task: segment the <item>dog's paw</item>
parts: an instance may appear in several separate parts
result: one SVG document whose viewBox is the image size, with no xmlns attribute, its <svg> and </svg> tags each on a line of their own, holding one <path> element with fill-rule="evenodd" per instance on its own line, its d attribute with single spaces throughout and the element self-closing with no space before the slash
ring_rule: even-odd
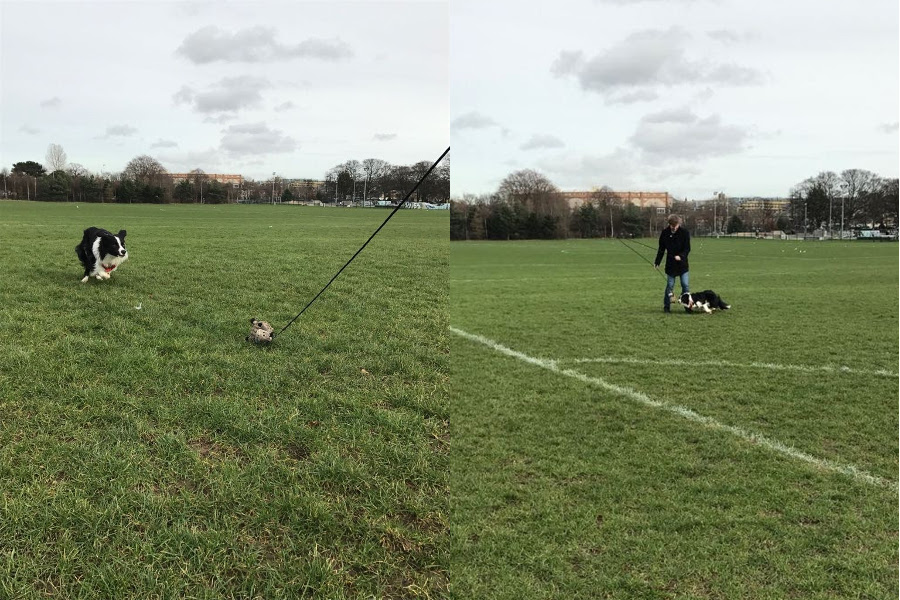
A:
<svg viewBox="0 0 900 600">
<path fill-rule="evenodd" d="M 89 277 L 90 276 L 86 276 L 81 279 L 81 283 L 86 283 L 88 281 Z"/>
</svg>

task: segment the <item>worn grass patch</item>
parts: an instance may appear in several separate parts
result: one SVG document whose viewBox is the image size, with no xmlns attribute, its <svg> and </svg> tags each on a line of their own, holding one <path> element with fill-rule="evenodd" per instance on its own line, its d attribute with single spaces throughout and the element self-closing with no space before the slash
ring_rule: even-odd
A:
<svg viewBox="0 0 900 600">
<path fill-rule="evenodd" d="M 459 243 L 451 246 L 451 324 L 460 330 L 484 336 L 514 350 L 663 403 L 680 406 L 721 423 L 765 436 L 819 459 L 856 466 L 887 483 L 881 486 L 818 466 L 640 402 L 635 397 L 554 372 L 458 335 L 451 340 L 454 440 L 451 464 L 453 595 L 460 598 L 892 598 L 897 597 L 898 301 L 896 244 L 814 243 L 695 239 L 691 262 L 691 289 L 715 289 L 735 308 L 711 315 L 662 314 L 663 279 L 618 241 Z"/>
<path fill-rule="evenodd" d="M 438 441 L 448 436 L 448 219 L 442 212 L 400 211 L 312 308 L 270 347 L 245 343 L 251 316 L 282 326 L 320 289 L 387 215 L 385 211 L 268 206 L 181 206 L 0 203 L 4 277 L 0 299 L 0 598 L 159 598 L 438 597 L 448 589 L 448 451 Z M 106 282 L 79 283 L 82 272 L 73 250 L 84 228 L 127 229 L 130 259 Z"/>
</svg>

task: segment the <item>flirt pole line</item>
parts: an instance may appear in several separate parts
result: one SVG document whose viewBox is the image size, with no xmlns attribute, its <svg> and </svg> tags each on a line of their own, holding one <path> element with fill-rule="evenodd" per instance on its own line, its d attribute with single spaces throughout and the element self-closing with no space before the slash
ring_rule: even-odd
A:
<svg viewBox="0 0 900 600">
<path fill-rule="evenodd" d="M 353 255 L 337 272 L 331 279 L 307 304 L 303 309 L 276 334 L 272 334 L 272 338 L 279 336 L 303 314 L 335 280 L 340 274 L 361 252 L 411 196 L 421 184 L 451 150 L 449 146 L 419 180 L 387 217 L 384 221 L 372 234 L 360 248 Z"/>
<path fill-rule="evenodd" d="M 666 275 L 660 271 L 658 269 L 655 264 L 639 252 L 624 242 L 623 238 L 618 238 L 621 243 L 627 248 L 639 256 L 643 260 L 647 262 L 653 266 L 664 278 Z M 643 244 L 639 244 L 639 245 L 650 248 L 646 246 Z"/>
</svg>

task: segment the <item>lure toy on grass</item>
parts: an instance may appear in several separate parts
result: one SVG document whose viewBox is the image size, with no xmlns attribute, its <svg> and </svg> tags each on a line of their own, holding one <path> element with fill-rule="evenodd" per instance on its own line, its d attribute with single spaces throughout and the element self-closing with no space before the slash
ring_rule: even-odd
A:
<svg viewBox="0 0 900 600">
<path fill-rule="evenodd" d="M 267 322 L 254 318 L 250 320 L 251 324 L 250 334 L 246 338 L 247 341 L 251 341 L 255 343 L 268 343 L 272 341 L 274 334 L 274 328 Z"/>
<path fill-rule="evenodd" d="M 251 319 L 251 330 L 246 340 L 256 343 L 271 343 L 277 335 L 279 336 L 305 312 L 332 283 L 340 274 L 361 252 L 366 246 L 411 196 L 421 184 L 450 151 L 449 146 L 423 175 L 397 206 L 391 212 L 384 221 L 372 234 L 366 241 L 319 292 L 313 297 L 303 309 L 276 334 L 271 326 L 267 322 L 256 319 Z"/>
</svg>

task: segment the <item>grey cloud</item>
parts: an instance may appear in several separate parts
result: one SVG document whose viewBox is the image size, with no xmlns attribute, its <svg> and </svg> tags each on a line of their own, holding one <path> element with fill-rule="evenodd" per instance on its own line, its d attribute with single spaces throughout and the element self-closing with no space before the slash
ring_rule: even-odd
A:
<svg viewBox="0 0 900 600">
<path fill-rule="evenodd" d="M 242 29 L 232 33 L 220 30 L 217 26 L 207 26 L 187 36 L 175 52 L 196 64 L 205 64 L 218 61 L 229 62 L 247 62 L 251 63 L 302 58 L 336 61 L 352 57 L 353 53 L 348 44 L 339 39 L 331 39 L 309 38 L 295 45 L 284 45 L 275 40 L 276 32 L 274 27 L 256 26 Z"/>
<path fill-rule="evenodd" d="M 231 113 L 223 113 L 216 116 L 211 115 L 204 118 L 203 121 L 205 123 L 220 124 L 224 124 L 230 121 L 234 121 L 238 118 L 237 114 Z"/>
<path fill-rule="evenodd" d="M 740 32 L 724 29 L 712 30 L 707 32 L 708 37 L 716 41 L 727 44 L 733 44 L 755 40 L 759 38 L 758 34 L 751 32 Z"/>
<path fill-rule="evenodd" d="M 703 0 L 593 0 L 596 2 L 604 4 L 609 4 L 621 6 L 630 6 L 644 3 L 661 2 L 665 2 L 669 4 L 678 4 L 676 3 L 689 4 Z M 704 0 L 715 4 L 718 0 Z"/>
<path fill-rule="evenodd" d="M 555 60 L 551 66 L 551 75 L 560 76 L 575 73 L 581 68 L 584 62 L 584 53 L 581 51 L 561 51 L 559 55 Z"/>
<path fill-rule="evenodd" d="M 398 135 L 394 133 L 377 133 L 372 137 L 376 141 L 389 141 L 395 139 Z"/>
<path fill-rule="evenodd" d="M 212 85 L 206 91 L 198 92 L 187 86 L 183 86 L 173 97 L 176 104 L 190 104 L 196 112 L 205 113 L 236 112 L 242 109 L 255 107 L 260 105 L 262 101 L 261 91 L 272 86 L 267 79 L 250 76 L 238 76 L 236 77 L 227 77 Z"/>
<path fill-rule="evenodd" d="M 748 133 L 740 127 L 722 124 L 718 115 L 701 118 L 684 109 L 646 115 L 640 122 L 630 141 L 637 148 L 642 151 L 648 161 L 659 163 L 682 159 L 697 159 L 738 153 L 744 150 L 744 144 Z"/>
<path fill-rule="evenodd" d="M 684 123 L 696 122 L 697 118 L 686 106 L 681 108 L 671 109 L 645 115 L 641 120 L 645 123 L 665 123 L 669 122 Z"/>
<path fill-rule="evenodd" d="M 520 150 L 550 149 L 557 148 L 561 148 L 565 146 L 564 142 L 555 136 L 547 134 L 533 134 L 530 139 L 520 146 Z"/>
<path fill-rule="evenodd" d="M 168 148 L 177 147 L 179 143 L 169 140 L 159 139 L 151 145 L 151 148 Z"/>
<path fill-rule="evenodd" d="M 40 106 L 44 108 L 58 108 L 61 104 L 61 99 L 55 96 L 41 102 L 40 101 Z"/>
<path fill-rule="evenodd" d="M 116 125 L 107 127 L 104 137 L 112 137 L 116 136 L 127 137 L 134 135 L 138 130 L 135 128 L 128 125 Z"/>
<path fill-rule="evenodd" d="M 626 189 L 633 184 L 633 176 L 637 171 L 636 160 L 632 152 L 623 148 L 617 148 L 614 152 L 602 155 L 573 155 L 559 156 L 539 162 L 539 168 L 553 175 L 553 180 L 559 185 L 565 188 L 587 188 L 604 185 L 608 185 L 614 189 Z"/>
<path fill-rule="evenodd" d="M 883 123 L 878 126 L 878 130 L 884 133 L 894 133 L 898 132 L 898 128 L 900 125 L 897 121 L 892 123 Z"/>
<path fill-rule="evenodd" d="M 282 47 L 286 56 L 291 56 L 305 58 L 314 58 L 334 61 L 352 57 L 353 54 L 348 44 L 339 39 L 334 39 L 328 40 L 322 39 L 310 38 L 293 47 Z"/>
<path fill-rule="evenodd" d="M 555 64 L 557 73 L 575 75 L 583 89 L 602 92 L 620 87 L 653 84 L 672 84 L 685 77 L 691 78 L 696 77 L 696 67 L 687 62 L 684 56 L 684 44 L 688 35 L 685 31 L 674 27 L 664 31 L 652 30 L 633 33 L 604 52 L 586 60 L 574 60 L 569 58 L 577 53 L 563 51 Z M 559 68 L 560 63 L 572 68 L 568 73 Z"/>
<path fill-rule="evenodd" d="M 639 102 L 644 102 L 656 100 L 661 96 L 658 93 L 648 89 L 641 89 L 630 92 L 622 93 L 615 93 L 609 94 L 606 98 L 606 104 L 631 104 Z"/>
<path fill-rule="evenodd" d="M 32 126 L 26 124 L 20 127 L 19 131 L 26 134 L 33 135 L 40 134 L 41 130 Z"/>
<path fill-rule="evenodd" d="M 458 117 L 451 122 L 451 128 L 458 129 L 484 129 L 492 127 L 500 127 L 500 125 L 493 119 L 476 111 L 472 111 Z"/>
<path fill-rule="evenodd" d="M 173 153 L 162 153 L 155 157 L 168 168 L 171 172 L 186 172 L 199 167 L 208 172 L 218 172 L 218 164 L 222 153 L 217 149 L 210 148 L 209 149 L 197 151 L 188 151 Z"/>
<path fill-rule="evenodd" d="M 677 26 L 665 30 L 650 30 L 635 32 L 594 57 L 585 59 L 580 51 L 562 51 L 551 66 L 551 73 L 559 77 L 574 76 L 583 90 L 606 94 L 608 103 L 630 103 L 658 98 L 653 88 L 660 86 L 668 87 L 701 83 L 711 83 L 721 85 L 754 85 L 763 82 L 762 74 L 754 69 L 731 64 L 720 64 L 690 60 L 686 55 L 686 48 L 691 38 L 690 34 Z"/>
<path fill-rule="evenodd" d="M 299 146 L 295 140 L 279 131 L 269 129 L 264 123 L 251 124 L 233 125 L 225 130 L 221 143 L 221 147 L 224 152 L 232 156 L 254 155 L 291 152 Z"/>
<path fill-rule="evenodd" d="M 176 104 L 181 104 L 185 103 L 189 104 L 193 101 L 194 94 L 193 90 L 188 86 L 182 86 L 177 93 L 173 95 L 173 99 Z"/>
<path fill-rule="evenodd" d="M 725 85 L 746 86 L 758 85 L 764 83 L 764 78 L 761 72 L 755 69 L 732 64 L 724 64 L 715 67 L 709 71 L 705 77 L 705 80 L 719 84 Z"/>
<path fill-rule="evenodd" d="M 280 112 L 289 110 L 295 108 L 295 104 L 291 101 L 286 101 L 274 107 L 275 112 Z"/>
</svg>

